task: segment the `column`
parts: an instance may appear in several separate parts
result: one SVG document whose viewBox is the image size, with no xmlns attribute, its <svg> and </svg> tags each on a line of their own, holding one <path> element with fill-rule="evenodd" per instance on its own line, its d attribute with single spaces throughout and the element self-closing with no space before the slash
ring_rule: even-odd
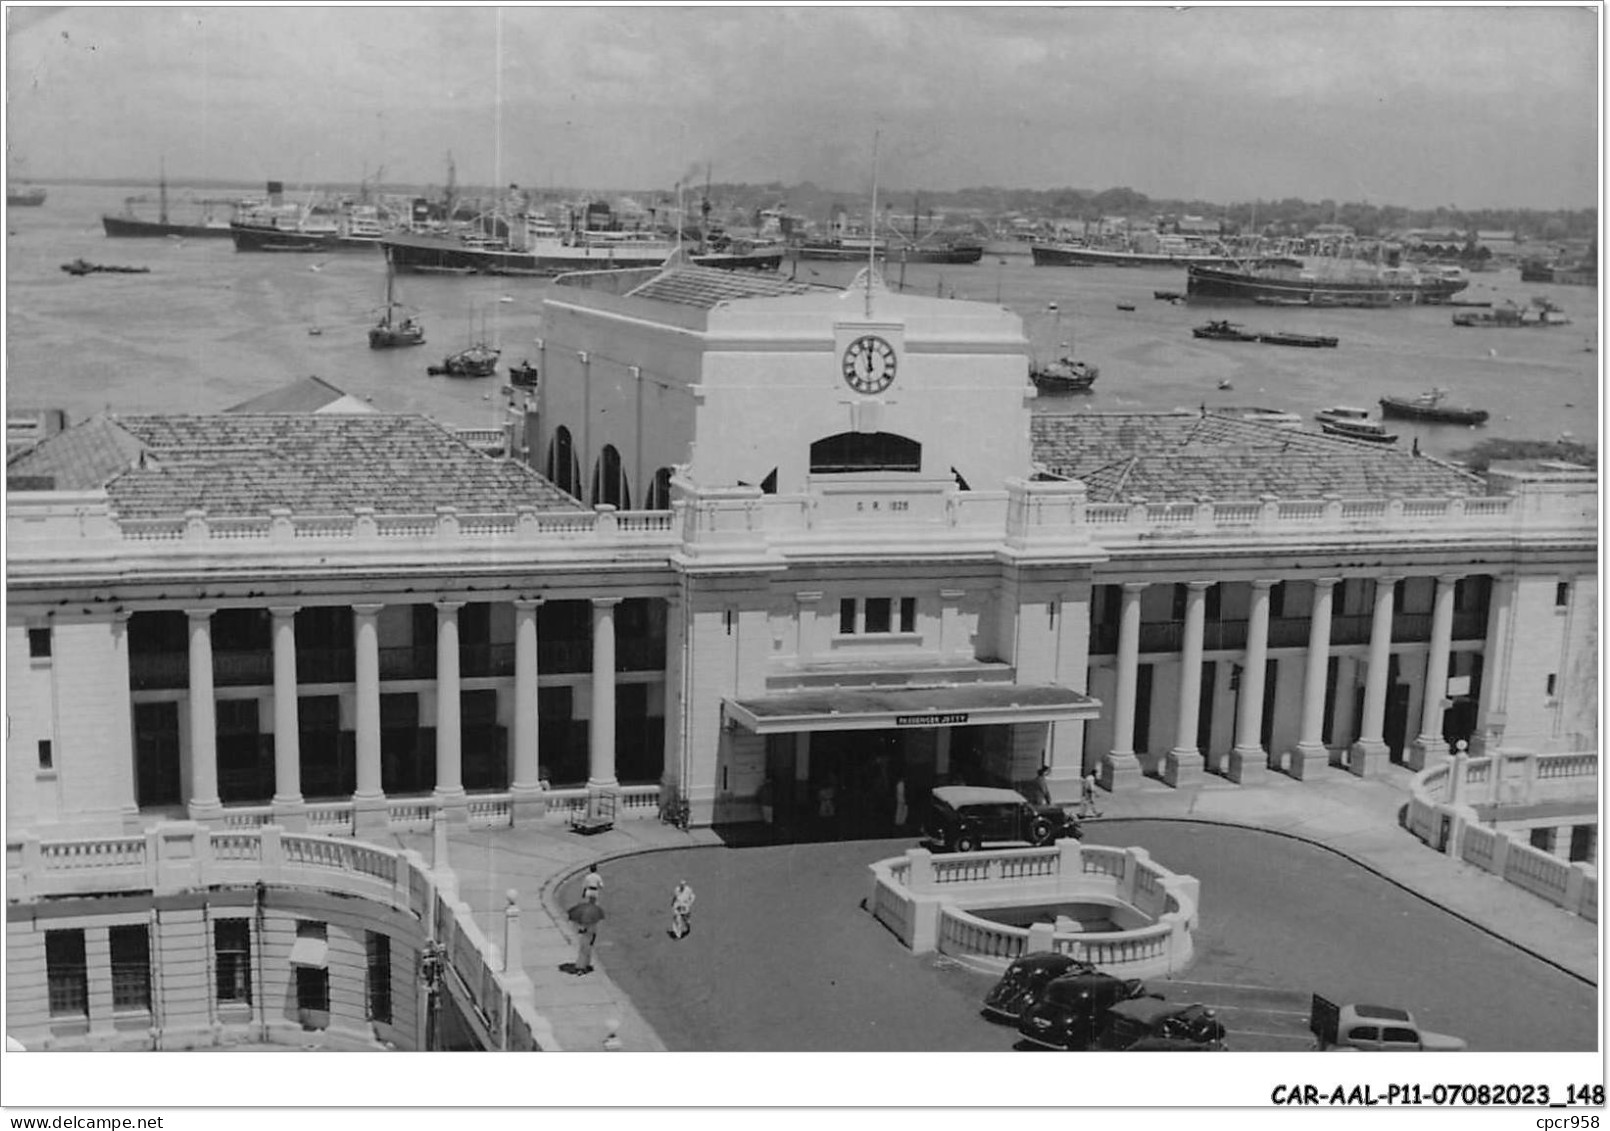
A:
<svg viewBox="0 0 1610 1131">
<path fill-rule="evenodd" d="M 1187 585 L 1187 602 L 1181 668 L 1176 743 L 1164 758 L 1164 781 L 1173 786 L 1198 784 L 1203 773 L 1203 758 L 1196 744 L 1196 731 L 1200 715 L 1201 671 L 1204 646 L 1205 594 L 1212 581 L 1189 581 Z"/>
<path fill-rule="evenodd" d="M 1348 770 L 1360 777 L 1377 771 L 1388 752 L 1383 736 L 1384 718 L 1394 605 L 1394 588 L 1400 577 L 1388 575 L 1375 580 L 1375 601 L 1360 736 L 1350 751 Z"/>
<path fill-rule="evenodd" d="M 298 609 L 292 607 L 271 607 L 273 664 L 275 791 L 272 801 L 276 823 L 295 830 L 306 828 L 305 806 L 300 787 L 300 769 L 298 688 L 294 618 Z"/>
<path fill-rule="evenodd" d="M 435 604 L 438 612 L 437 630 L 436 780 L 433 795 L 447 818 L 456 823 L 468 823 L 467 799 L 462 784 L 462 740 L 459 638 L 457 615 L 464 601 L 442 601 Z"/>
<path fill-rule="evenodd" d="M 1299 741 L 1290 754 L 1289 775 L 1301 781 L 1310 767 L 1327 764 L 1329 756 L 1323 742 L 1323 711 L 1328 668 L 1334 589 L 1340 578 L 1328 577 L 1315 579 L 1309 639 L 1306 661 L 1304 691 Z"/>
<path fill-rule="evenodd" d="M 1449 655 L 1451 647 L 1455 589 L 1460 575 L 1440 575 L 1436 581 L 1431 634 L 1427 660 L 1420 732 L 1408 751 L 1407 765 L 1417 771 L 1448 756 L 1448 747 L 1442 732 L 1442 723 L 1447 704 L 1446 694 Z"/>
<path fill-rule="evenodd" d="M 1475 731 L 1471 744 L 1472 752 L 1478 756 L 1496 753 L 1501 747 L 1507 723 L 1507 704 L 1509 677 L 1509 655 L 1513 645 L 1513 605 L 1516 583 L 1515 576 L 1493 574 L 1491 578 L 1486 631 L 1483 647 L 1483 672 Z"/>
<path fill-rule="evenodd" d="M 1143 776 L 1142 768 L 1133 747 L 1135 724 L 1141 618 L 1141 596 L 1147 584 L 1143 582 L 1123 583 L 1116 665 L 1116 683 L 1114 707 L 1112 749 L 1102 760 L 1100 779 L 1102 786 L 1109 791 L 1138 786 Z"/>
<path fill-rule="evenodd" d="M 190 609 L 186 611 L 189 620 L 189 709 L 191 776 L 191 795 L 188 807 L 190 819 L 200 821 L 216 821 L 222 818 L 222 806 L 218 790 L 215 707 L 210 621 L 213 609 Z"/>
<path fill-rule="evenodd" d="M 798 639 L 796 652 L 799 663 L 809 663 L 814 657 L 817 607 L 823 595 L 821 591 L 796 592 L 797 612 L 796 616 Z"/>
<path fill-rule="evenodd" d="M 354 622 L 355 664 L 356 791 L 354 795 L 355 822 L 359 834 L 386 830 L 389 826 L 386 800 L 382 788 L 380 746 L 380 695 L 378 633 L 377 620 L 383 604 L 353 605 Z"/>
<path fill-rule="evenodd" d="M 593 665 L 591 699 L 589 788 L 611 788 L 618 785 L 615 772 L 615 640 L 614 609 L 620 598 L 593 598 Z"/>
<path fill-rule="evenodd" d="M 111 741 L 124 768 L 119 790 L 123 798 L 120 808 L 124 832 L 130 834 L 142 832 L 145 827 L 138 806 L 138 755 L 133 739 L 132 707 L 130 707 L 130 724 L 123 733 L 111 736 Z M 111 636 L 117 667 L 117 676 L 120 686 L 129 687 L 129 643 L 128 630 L 131 613 L 125 609 L 113 612 L 111 624 Z"/>
<path fill-rule="evenodd" d="M 1265 693 L 1271 587 L 1276 583 L 1271 580 L 1254 580 L 1251 584 L 1251 603 L 1244 666 L 1240 681 L 1235 742 L 1229 759 L 1228 776 L 1238 783 L 1252 779 L 1255 783 L 1268 768 L 1268 754 L 1262 744 L 1262 722 Z"/>
<path fill-rule="evenodd" d="M 538 612 L 543 599 L 515 599 L 515 644 L 514 761 L 511 794 L 514 822 L 542 817 L 547 810 L 540 787 L 538 688 L 539 663 L 538 634 Z"/>
</svg>

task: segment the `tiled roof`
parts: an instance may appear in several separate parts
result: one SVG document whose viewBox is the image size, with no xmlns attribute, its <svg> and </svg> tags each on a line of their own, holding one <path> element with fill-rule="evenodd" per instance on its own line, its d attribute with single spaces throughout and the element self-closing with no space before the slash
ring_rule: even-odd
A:
<svg viewBox="0 0 1610 1131">
<path fill-rule="evenodd" d="M 1483 494 L 1482 479 L 1436 459 L 1397 449 L 1233 418 L 1189 413 L 1078 414 L 1036 415 L 1031 426 L 1034 460 L 1052 472 L 1085 481 L 1091 502 L 1122 502 L 1138 495 L 1153 500 L 1207 498 L 1250 500 L 1266 494 L 1287 498 L 1316 498 L 1332 492 L 1347 497 L 1442 497 L 1454 493 Z"/>
<path fill-rule="evenodd" d="M 98 489 L 138 460 L 141 443 L 110 416 L 98 415 L 85 422 L 52 435 L 8 461 L 6 470 L 8 485 L 15 489 L 86 490 Z"/>
<path fill-rule="evenodd" d="M 737 271 L 687 265 L 672 266 L 628 292 L 629 297 L 645 298 L 708 309 L 729 300 L 802 294 L 821 289 L 811 284 L 764 272 Z"/>
<path fill-rule="evenodd" d="M 311 413 L 327 409 L 344 400 L 351 403 L 340 406 L 346 411 L 374 411 L 371 407 L 316 376 L 309 376 L 225 409 L 229 413 Z"/>
<path fill-rule="evenodd" d="M 465 512 L 507 512 L 525 504 L 545 510 L 580 509 L 581 505 L 528 467 L 482 455 L 432 421 L 417 415 L 282 415 L 138 416 L 99 418 L 51 438 L 8 468 L 8 475 L 35 474 L 35 466 L 55 468 L 60 487 L 106 485 L 114 510 L 122 517 L 171 517 L 197 507 L 214 516 L 264 515 L 270 508 L 285 507 L 299 514 L 349 514 L 357 507 L 370 507 L 380 514 L 429 514 L 438 506 L 453 506 Z M 108 450 L 118 451 L 122 463 L 112 468 Z"/>
</svg>

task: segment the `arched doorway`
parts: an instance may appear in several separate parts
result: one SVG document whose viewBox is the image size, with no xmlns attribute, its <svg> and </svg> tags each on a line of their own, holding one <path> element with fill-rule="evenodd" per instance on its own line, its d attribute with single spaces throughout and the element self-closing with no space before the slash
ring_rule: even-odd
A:
<svg viewBox="0 0 1610 1131">
<path fill-rule="evenodd" d="M 556 430 L 549 448 L 545 471 L 547 478 L 566 493 L 579 498 L 580 473 L 578 457 L 575 452 L 570 432 L 566 427 L 560 426 Z"/>
<path fill-rule="evenodd" d="M 591 497 L 593 504 L 610 504 L 621 510 L 630 509 L 630 490 L 618 451 L 613 445 L 605 445 L 593 467 Z"/>
</svg>

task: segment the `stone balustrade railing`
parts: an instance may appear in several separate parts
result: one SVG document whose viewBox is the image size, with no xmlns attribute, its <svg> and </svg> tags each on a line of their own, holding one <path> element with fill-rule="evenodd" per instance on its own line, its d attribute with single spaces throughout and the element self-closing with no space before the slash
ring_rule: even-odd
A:
<svg viewBox="0 0 1610 1131">
<path fill-rule="evenodd" d="M 1598 758 L 1596 751 L 1552 754 L 1504 751 L 1475 759 L 1463 752 L 1414 776 L 1404 825 L 1410 833 L 1436 850 L 1488 872 L 1594 922 L 1597 916 L 1597 868 L 1593 863 L 1568 861 L 1534 846 L 1502 826 L 1504 819 L 1524 820 L 1529 806 L 1580 800 L 1582 817 L 1597 820 Z"/>
<path fill-rule="evenodd" d="M 1069 838 L 1049 847 L 935 855 L 922 848 L 871 865 L 871 889 L 865 906 L 917 954 L 938 951 L 978 970 L 997 973 L 1014 959 L 1035 951 L 1054 951 L 1078 957 L 1126 977 L 1154 977 L 1174 973 L 1189 965 L 1198 913 L 1199 884 L 1193 877 L 1175 874 L 1153 863 L 1144 849 L 1086 846 Z M 1018 905 L 1071 905 L 1083 902 L 1103 903 L 1147 924 L 1138 928 L 1096 933 L 1060 929 L 1050 921 L 1019 928 L 981 917 L 972 909 Z"/>
<path fill-rule="evenodd" d="M 437 941 L 458 982 L 458 995 L 486 1048 L 530 1051 L 558 1049 L 548 1021 L 536 1011 L 530 982 L 519 965 L 518 948 L 506 964 L 496 947 L 485 939 L 468 905 L 458 900 L 456 881 L 449 871 L 428 866 L 416 851 L 394 850 L 353 840 L 288 832 L 276 825 L 212 830 L 198 822 L 167 822 L 134 836 L 46 841 L 28 833 L 6 840 L 7 899 L 20 902 L 63 896 L 146 890 L 158 896 L 186 891 L 258 883 L 317 889 L 378 901 L 412 914 L 425 934 Z"/>
</svg>

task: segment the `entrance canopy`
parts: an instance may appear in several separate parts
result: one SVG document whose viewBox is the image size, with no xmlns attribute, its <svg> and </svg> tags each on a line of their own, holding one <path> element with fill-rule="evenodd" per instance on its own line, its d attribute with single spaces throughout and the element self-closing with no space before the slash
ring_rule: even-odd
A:
<svg viewBox="0 0 1610 1131">
<path fill-rule="evenodd" d="M 1100 701 L 1062 686 L 970 683 L 935 687 L 863 688 L 833 688 L 793 691 L 724 702 L 725 715 L 756 734 L 935 727 L 1089 720 L 1099 717 Z"/>
</svg>

